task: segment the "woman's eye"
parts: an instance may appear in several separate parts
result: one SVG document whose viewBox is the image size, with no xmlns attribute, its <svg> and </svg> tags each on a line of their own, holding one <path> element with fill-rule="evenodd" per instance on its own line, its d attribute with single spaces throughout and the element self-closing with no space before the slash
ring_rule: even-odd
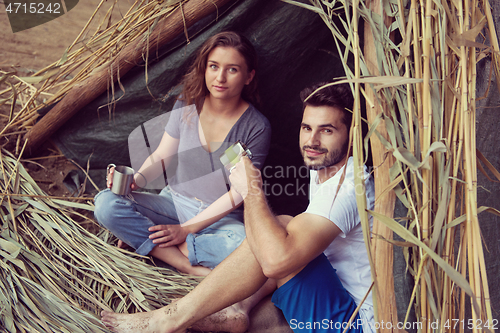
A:
<svg viewBox="0 0 500 333">
<path fill-rule="evenodd" d="M 237 69 L 235 68 L 230 68 L 229 71 L 231 73 L 236 73 L 237 71 Z"/>
<path fill-rule="evenodd" d="M 217 66 L 213 64 L 209 66 L 211 67 L 210 68 L 214 70 L 218 69 L 217 68 Z"/>
</svg>

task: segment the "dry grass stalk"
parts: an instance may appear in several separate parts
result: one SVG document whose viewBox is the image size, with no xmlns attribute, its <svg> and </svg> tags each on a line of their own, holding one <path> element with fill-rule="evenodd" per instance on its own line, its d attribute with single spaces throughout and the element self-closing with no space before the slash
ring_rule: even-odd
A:
<svg viewBox="0 0 500 333">
<path fill-rule="evenodd" d="M 112 236 L 106 231 L 100 229 L 84 212 L 94 210 L 91 202 L 80 203 L 51 198 L 43 193 L 19 162 L 3 150 L 0 167 L 4 176 L 0 181 L 2 195 L 0 199 L 2 226 L 0 237 L 0 301 L 2 309 L 0 313 L 0 328 L 8 332 L 107 332 L 100 322 L 98 315 L 102 309 L 130 312 L 149 310 L 168 304 L 174 297 L 187 294 L 200 280 L 163 268 L 159 268 L 147 263 L 145 258 L 127 252 L 109 244 Z M 97 235 L 82 227 L 84 221 L 90 222 Z"/>
<path fill-rule="evenodd" d="M 366 7 L 364 2 L 342 0 L 336 1 L 310 0 L 310 5 L 290 0 L 286 2 L 309 9 L 319 14 L 331 30 L 339 49 L 339 58 L 343 60 L 347 81 L 354 83 L 353 90 L 359 97 L 358 88 L 367 100 L 368 106 L 377 104 L 383 107 L 384 113 L 369 123 L 371 140 L 379 142 L 394 158 L 390 179 L 384 188 L 377 188 L 377 193 L 394 192 L 408 210 L 407 216 L 396 219 L 375 211 L 369 213 L 414 246 L 406 248 L 407 269 L 415 278 L 412 302 L 415 306 L 418 323 L 408 323 L 406 328 L 419 328 L 419 332 L 458 332 L 469 326 L 474 331 L 490 331 L 493 325 L 493 321 L 478 216 L 484 209 L 497 214 L 493 209 L 477 206 L 477 178 L 475 144 L 476 62 L 487 55 L 492 54 L 497 72 L 499 67 L 498 42 L 488 2 L 420 1 L 380 2 L 391 24 L 386 25 L 383 18 Z M 371 71 L 366 56 L 359 52 L 357 24 L 358 14 L 371 29 L 373 35 L 363 37 L 375 41 L 376 69 Z M 355 134 L 353 146 L 357 163 L 363 163 L 363 151 L 358 152 L 363 139 Z M 478 34 L 487 26 L 492 49 L 477 42 Z M 472 306 L 472 318 L 466 318 L 465 308 L 466 294 Z M 388 136 L 382 135 L 377 126 L 385 127 Z M 373 96 L 368 94 L 369 87 L 379 93 Z M 355 110 L 355 127 L 360 123 Z M 364 83 L 364 89 L 356 87 L 359 82 Z M 395 44 L 394 34 L 398 37 L 399 44 Z M 384 291 L 391 294 L 393 290 Z"/>
</svg>

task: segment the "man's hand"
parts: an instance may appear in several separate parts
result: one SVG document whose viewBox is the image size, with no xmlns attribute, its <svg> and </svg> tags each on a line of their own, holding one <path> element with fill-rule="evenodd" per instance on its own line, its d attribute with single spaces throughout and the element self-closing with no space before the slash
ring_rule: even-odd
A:
<svg viewBox="0 0 500 333">
<path fill-rule="evenodd" d="M 259 169 L 254 166 L 248 157 L 243 156 L 239 162 L 235 166 L 232 170 L 229 179 L 231 183 L 231 187 L 237 192 L 244 198 L 249 194 L 255 195 L 256 194 L 260 194 L 262 191 L 262 182 L 261 173 Z"/>
<path fill-rule="evenodd" d="M 171 246 L 180 244 L 185 242 L 187 235 L 190 233 L 187 227 L 183 227 L 179 225 L 155 225 L 148 229 L 150 232 L 157 231 L 149 236 L 150 239 L 152 239 L 154 244 L 159 244 L 159 247 L 163 248 Z"/>
</svg>

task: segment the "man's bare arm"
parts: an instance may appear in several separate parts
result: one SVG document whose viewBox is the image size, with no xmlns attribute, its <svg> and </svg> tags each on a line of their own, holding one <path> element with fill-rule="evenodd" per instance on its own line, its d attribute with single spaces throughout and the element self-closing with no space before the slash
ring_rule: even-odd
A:
<svg viewBox="0 0 500 333">
<path fill-rule="evenodd" d="M 297 216 L 291 220 L 285 229 L 270 210 L 261 187 L 260 175 L 251 164 L 249 160 L 245 158 L 242 163 L 244 165 L 238 165 L 230 178 L 233 185 L 245 199 L 245 225 L 247 240 L 251 249 L 261 266 L 265 275 L 272 278 L 281 279 L 297 271 L 306 265 L 323 251 L 341 231 L 336 225 L 326 218 L 317 215 L 304 213 Z M 247 188 L 245 188 L 244 180 L 246 180 Z"/>
</svg>

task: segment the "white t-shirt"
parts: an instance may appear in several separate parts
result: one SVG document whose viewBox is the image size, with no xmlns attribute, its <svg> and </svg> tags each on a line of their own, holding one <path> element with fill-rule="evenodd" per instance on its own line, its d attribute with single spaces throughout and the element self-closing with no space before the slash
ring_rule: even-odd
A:
<svg viewBox="0 0 500 333">
<path fill-rule="evenodd" d="M 332 177 L 323 183 L 319 184 L 318 173 L 314 170 L 310 170 L 310 202 L 306 212 L 324 217 L 333 222 L 342 232 L 327 248 L 324 252 L 345 288 L 353 298 L 357 305 L 362 301 L 371 284 L 371 272 L 356 201 L 356 191 L 354 181 L 354 172 L 352 156 L 347 163 L 345 178 L 337 194 L 338 185 L 344 170 L 345 165 Z M 360 308 L 360 317 L 363 321 L 364 332 L 372 332 L 374 321 L 372 296 L 371 292 Z M 368 173 L 365 165 L 364 175 L 368 210 L 373 210 L 375 197 L 373 177 Z M 370 217 L 370 229 L 373 221 Z"/>
</svg>

